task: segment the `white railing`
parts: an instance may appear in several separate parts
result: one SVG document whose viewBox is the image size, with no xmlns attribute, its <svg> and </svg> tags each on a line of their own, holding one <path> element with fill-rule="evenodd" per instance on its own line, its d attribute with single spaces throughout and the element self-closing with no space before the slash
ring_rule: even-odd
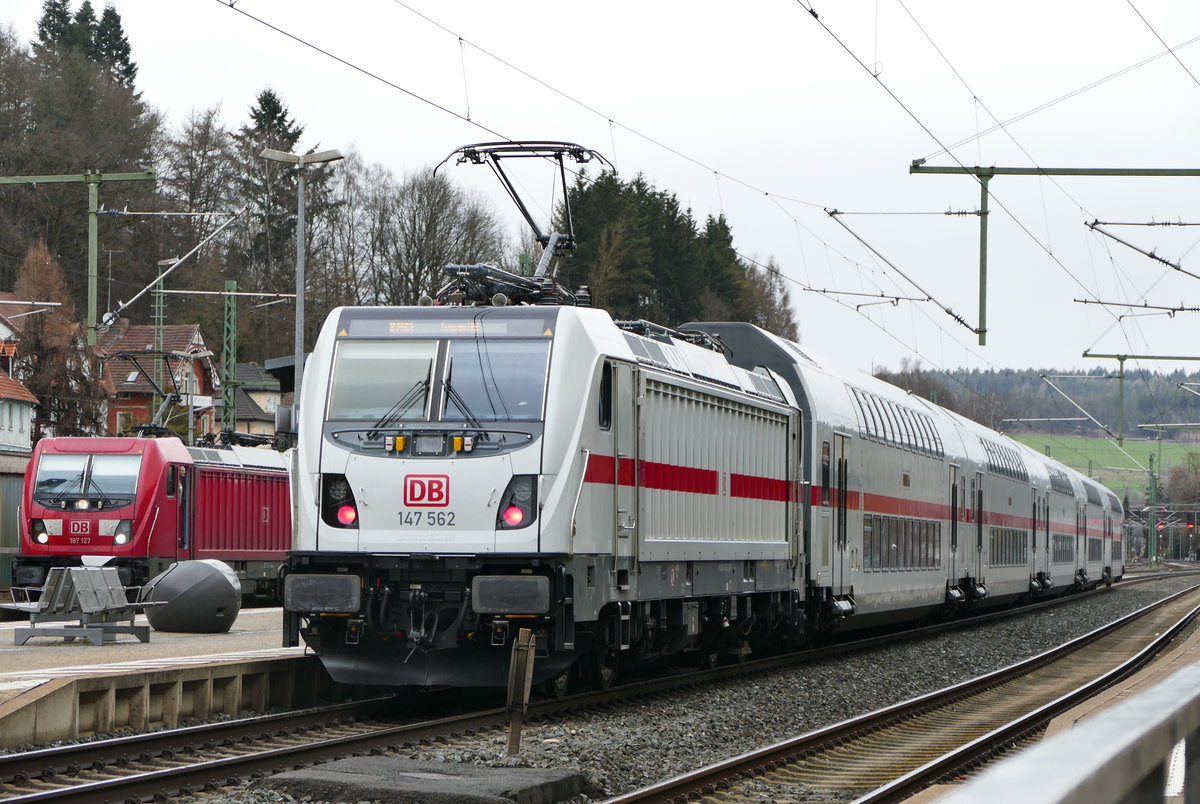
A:
<svg viewBox="0 0 1200 804">
<path fill-rule="evenodd" d="M 1172 784 L 1171 800 L 1200 804 L 1200 662 L 1178 671 L 1160 684 L 1038 745 L 996 764 L 972 781 L 940 800 L 939 804 L 1147 804 L 1163 804 L 1173 754 L 1180 743 L 1184 744 L 1171 777 L 1183 773 L 1182 785 Z"/>
</svg>

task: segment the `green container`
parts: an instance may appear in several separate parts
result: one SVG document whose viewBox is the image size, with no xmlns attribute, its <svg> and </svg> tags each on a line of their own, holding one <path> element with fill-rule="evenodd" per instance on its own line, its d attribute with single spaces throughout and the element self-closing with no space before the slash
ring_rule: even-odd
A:
<svg viewBox="0 0 1200 804">
<path fill-rule="evenodd" d="M 0 474 L 0 589 L 5 590 L 10 589 L 12 577 L 12 564 L 19 550 L 19 521 L 18 514 L 20 506 L 23 483 L 23 474 Z"/>
</svg>

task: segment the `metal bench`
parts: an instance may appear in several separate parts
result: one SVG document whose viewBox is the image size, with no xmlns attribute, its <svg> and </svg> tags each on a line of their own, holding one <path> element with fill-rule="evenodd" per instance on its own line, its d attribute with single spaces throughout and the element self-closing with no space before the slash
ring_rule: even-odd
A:
<svg viewBox="0 0 1200 804">
<path fill-rule="evenodd" d="M 44 585 L 40 589 L 17 587 L 13 589 L 14 601 L 23 596 L 25 602 L 8 603 L 5 608 L 29 614 L 30 626 L 14 629 L 15 645 L 23 645 L 31 638 L 41 636 L 56 636 L 71 641 L 77 638 L 87 639 L 93 646 L 114 642 L 118 634 L 131 634 L 144 643 L 149 641 L 149 625 L 134 625 L 135 615 L 150 603 L 130 603 L 115 567 L 56 567 L 50 569 Z M 37 591 L 41 594 L 36 601 L 31 601 L 32 593 Z M 57 623 L 51 627 L 42 623 Z"/>
</svg>

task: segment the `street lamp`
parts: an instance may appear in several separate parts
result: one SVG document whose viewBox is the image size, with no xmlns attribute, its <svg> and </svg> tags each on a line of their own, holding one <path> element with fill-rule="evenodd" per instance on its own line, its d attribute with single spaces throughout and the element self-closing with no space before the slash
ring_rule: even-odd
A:
<svg viewBox="0 0 1200 804">
<path fill-rule="evenodd" d="M 298 169 L 298 203 L 296 285 L 296 305 L 293 409 L 298 410 L 304 355 L 304 302 L 305 280 L 305 219 L 304 168 L 309 165 L 331 162 L 343 159 L 343 154 L 336 149 L 310 154 L 299 155 L 268 148 L 260 152 L 260 157 L 279 162 L 294 164 Z"/>
</svg>

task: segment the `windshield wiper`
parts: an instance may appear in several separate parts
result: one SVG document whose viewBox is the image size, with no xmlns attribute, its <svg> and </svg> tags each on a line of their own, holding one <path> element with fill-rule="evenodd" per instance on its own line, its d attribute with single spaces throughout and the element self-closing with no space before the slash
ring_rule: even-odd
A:
<svg viewBox="0 0 1200 804">
<path fill-rule="evenodd" d="M 92 475 L 89 479 L 87 488 L 84 492 L 84 496 L 87 496 L 90 492 L 94 492 L 97 497 L 105 500 L 109 499 L 109 495 L 102 490 Z"/>
<path fill-rule="evenodd" d="M 401 416 L 405 411 L 409 409 L 418 398 L 422 398 L 429 387 L 429 379 L 418 380 L 387 412 L 385 412 L 366 434 L 367 440 L 374 440 L 381 435 L 381 429 L 387 427 Z"/>
<path fill-rule="evenodd" d="M 53 494 L 52 500 L 58 502 L 69 497 L 82 496 L 85 494 L 82 483 L 86 470 L 82 470 L 69 480 L 64 481 L 64 485 L 61 490 Z M 79 482 L 78 486 L 74 485 Z M 78 487 L 78 491 L 74 490 Z"/>
<path fill-rule="evenodd" d="M 450 383 L 448 380 L 443 380 L 442 385 L 447 398 L 458 408 L 463 415 L 466 421 L 481 437 L 487 439 L 488 433 L 484 429 L 480 421 L 474 415 L 465 399 L 461 395 Z"/>
<path fill-rule="evenodd" d="M 443 390 L 446 396 L 459 410 L 463 415 L 467 423 L 475 429 L 480 437 L 486 439 L 488 435 L 464 398 L 451 384 L 453 374 L 454 359 L 452 355 L 447 361 L 445 372 L 441 382 Z"/>
</svg>

